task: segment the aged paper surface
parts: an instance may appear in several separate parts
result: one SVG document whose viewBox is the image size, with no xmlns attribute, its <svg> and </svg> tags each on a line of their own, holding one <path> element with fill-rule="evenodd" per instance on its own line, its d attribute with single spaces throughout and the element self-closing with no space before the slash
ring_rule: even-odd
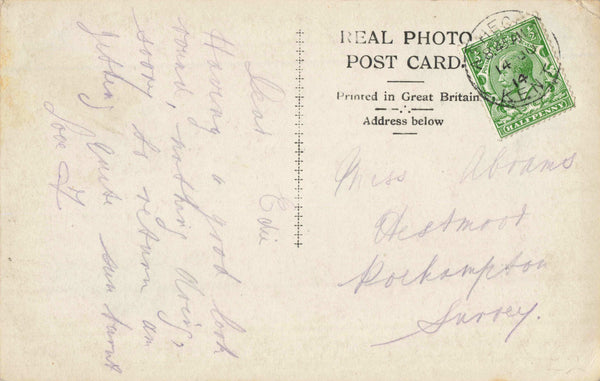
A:
<svg viewBox="0 0 600 381">
<path fill-rule="evenodd" d="M 582 380 L 600 380 L 600 203 L 598 199 L 600 159 L 600 6 L 594 1 L 234 2 L 4 1 L 1 8 L 0 198 L 0 378 L 4 380 Z"/>
</svg>

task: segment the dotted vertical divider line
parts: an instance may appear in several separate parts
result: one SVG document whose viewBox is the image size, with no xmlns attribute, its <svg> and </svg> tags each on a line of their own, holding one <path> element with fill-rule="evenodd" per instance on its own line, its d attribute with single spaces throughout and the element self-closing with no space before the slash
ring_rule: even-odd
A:
<svg viewBox="0 0 600 381">
<path fill-rule="evenodd" d="M 302 212 L 303 206 L 302 188 L 303 178 L 303 157 L 304 151 L 303 144 L 303 110 L 304 90 L 303 65 L 304 59 L 303 57 L 304 33 L 300 28 L 296 33 L 296 51 L 297 55 L 296 62 L 296 82 L 295 91 L 296 89 L 295 116 L 296 137 L 295 144 L 296 148 L 295 153 L 295 188 L 296 192 L 295 201 L 295 234 L 294 232 L 295 240 L 294 244 L 298 249 L 303 245 L 303 235 L 302 231 L 303 225 L 303 216 Z"/>
</svg>

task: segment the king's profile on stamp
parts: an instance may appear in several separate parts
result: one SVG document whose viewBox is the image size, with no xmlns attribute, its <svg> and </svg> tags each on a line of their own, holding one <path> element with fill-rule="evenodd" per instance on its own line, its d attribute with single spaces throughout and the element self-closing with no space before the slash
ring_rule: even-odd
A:
<svg viewBox="0 0 600 381">
<path fill-rule="evenodd" d="M 539 83 L 533 76 L 533 62 L 526 52 L 520 51 L 509 51 L 499 60 L 499 73 L 498 82 L 503 86 L 506 91 L 502 93 L 503 99 L 507 99 L 513 102 L 518 103 L 536 96 L 531 92 L 540 93 L 543 91 L 543 87 L 540 88 L 535 86 Z"/>
<path fill-rule="evenodd" d="M 563 78 L 558 64 L 546 37 L 543 32 L 537 17 L 532 17 L 503 30 L 497 32 L 463 48 L 471 81 L 482 97 L 492 120 L 501 138 L 508 136 L 513 133 L 553 116 L 574 106 L 573 100 Z"/>
</svg>

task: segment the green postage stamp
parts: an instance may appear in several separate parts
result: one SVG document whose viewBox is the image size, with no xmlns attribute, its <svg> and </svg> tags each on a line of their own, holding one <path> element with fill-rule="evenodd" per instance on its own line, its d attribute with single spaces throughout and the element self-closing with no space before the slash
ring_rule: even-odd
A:
<svg viewBox="0 0 600 381">
<path fill-rule="evenodd" d="M 573 99 L 561 74 L 560 69 L 540 25 L 539 20 L 534 16 L 503 30 L 486 37 L 467 46 L 463 50 L 471 81 L 482 97 L 501 139 L 534 124 L 549 118 L 574 106 Z"/>
</svg>

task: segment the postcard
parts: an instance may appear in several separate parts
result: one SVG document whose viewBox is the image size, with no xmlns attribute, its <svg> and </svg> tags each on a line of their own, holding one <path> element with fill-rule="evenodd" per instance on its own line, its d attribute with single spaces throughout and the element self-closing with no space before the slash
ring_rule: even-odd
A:
<svg viewBox="0 0 600 381">
<path fill-rule="evenodd" d="M 600 379 L 600 175 L 600 3 L 586 0 L 516 1 L 149 1 L 5 0 L 0 11 L 0 381 L 208 380 L 596 381 Z"/>
</svg>

